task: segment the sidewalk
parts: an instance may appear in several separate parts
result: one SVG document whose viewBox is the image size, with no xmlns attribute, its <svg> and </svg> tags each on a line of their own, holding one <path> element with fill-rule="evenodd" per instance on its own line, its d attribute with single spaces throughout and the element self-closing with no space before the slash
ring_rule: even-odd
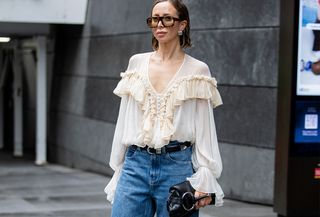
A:
<svg viewBox="0 0 320 217">
<path fill-rule="evenodd" d="M 30 161 L 13 158 L 0 152 L 0 217 L 110 217 L 111 205 L 107 201 L 103 191 L 104 188 L 109 179 L 101 175 L 68 168 L 63 166 L 50 164 L 42 167 L 36 166 Z M 203 208 L 200 217 L 276 217 L 277 215 L 272 211 L 272 207 L 245 203 L 229 200 L 225 200 L 225 205 L 219 208 L 211 207 Z"/>
</svg>

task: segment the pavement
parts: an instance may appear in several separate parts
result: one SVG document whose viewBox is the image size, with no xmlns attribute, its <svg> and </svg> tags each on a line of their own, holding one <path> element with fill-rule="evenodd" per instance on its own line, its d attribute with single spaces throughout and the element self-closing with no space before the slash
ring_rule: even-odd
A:
<svg viewBox="0 0 320 217">
<path fill-rule="evenodd" d="M 14 158 L 7 154 L 0 152 L 0 217 L 109 217 L 111 212 L 111 204 L 107 201 L 103 190 L 105 186 L 110 178 L 102 175 L 70 168 L 54 164 L 49 164 L 42 166 L 36 166 L 32 161 L 19 158 Z M 223 207 L 218 207 L 211 206 L 201 209 L 200 217 L 276 217 L 272 207 L 226 199 Z"/>
</svg>

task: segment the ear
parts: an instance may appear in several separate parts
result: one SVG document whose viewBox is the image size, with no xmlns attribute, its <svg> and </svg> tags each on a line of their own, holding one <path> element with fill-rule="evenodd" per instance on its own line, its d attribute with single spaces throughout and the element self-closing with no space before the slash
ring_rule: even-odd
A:
<svg viewBox="0 0 320 217">
<path fill-rule="evenodd" d="M 181 21 L 180 22 L 179 27 L 179 31 L 183 31 L 186 27 L 187 25 L 187 21 L 185 20 Z"/>
</svg>

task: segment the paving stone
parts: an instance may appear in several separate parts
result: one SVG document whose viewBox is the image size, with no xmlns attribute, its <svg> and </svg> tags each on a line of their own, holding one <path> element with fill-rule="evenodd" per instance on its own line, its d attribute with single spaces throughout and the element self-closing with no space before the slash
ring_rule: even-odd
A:
<svg viewBox="0 0 320 217">
<path fill-rule="evenodd" d="M 39 211 L 39 208 L 38 208 L 31 203 L 30 203 L 22 198 L 16 198 L 14 199 L 1 199 L 0 202 L 0 213 L 8 213 L 8 214 L 12 213 L 16 213 L 17 211 L 22 212 L 35 212 Z"/>
<path fill-rule="evenodd" d="M 90 183 L 84 185 L 78 186 L 80 185 L 72 186 L 67 185 L 63 186 L 49 186 L 45 188 L 40 188 L 36 186 L 18 187 L 2 190 L 0 190 L 0 199 L 13 197 L 11 198 L 20 197 L 25 197 L 23 198 L 32 197 L 36 197 L 39 195 L 50 195 L 54 197 L 57 196 L 71 196 L 69 195 L 78 196 L 82 196 L 95 194 L 99 194 L 104 187 L 106 182 L 102 182 L 104 183 L 97 185 L 93 185 Z M 81 191 L 79 191 L 79 187 L 81 187 Z"/>
<path fill-rule="evenodd" d="M 107 209 L 100 209 L 84 210 L 78 211 L 80 210 L 71 210 L 67 211 L 53 212 L 54 214 L 54 216 L 63 217 L 106 217 L 111 216 L 111 209 L 109 208 L 105 208 Z"/>
<path fill-rule="evenodd" d="M 257 204 L 244 203 L 237 201 L 229 200 L 225 200 L 224 205 L 223 207 L 216 207 L 212 206 L 206 207 L 200 210 L 200 216 L 203 217 L 277 217 L 277 215 L 272 211 L 272 207 L 270 206 L 257 205 Z"/>
<path fill-rule="evenodd" d="M 1 214 L 0 212 L 0 217 L 60 217 L 49 213 L 42 212 L 40 213 L 15 213 L 9 214 L 11 213 Z"/>
<path fill-rule="evenodd" d="M 75 185 L 80 186 L 89 182 L 93 184 L 100 184 L 104 183 L 101 180 L 93 179 L 86 177 L 86 175 L 81 174 L 75 175 L 77 174 L 68 174 L 68 179 L 65 179 L 66 174 L 58 174 L 52 173 L 54 174 L 48 174 L 44 175 L 34 174 L 33 175 L 29 174 L 27 175 L 23 174 L 20 176 L 2 176 L 1 178 L 1 182 L 0 189 L 8 189 L 18 187 L 16 186 L 23 187 L 39 187 L 44 188 L 52 186 L 64 186 L 68 185 L 75 186 Z"/>
<path fill-rule="evenodd" d="M 45 211 L 76 210 L 99 209 L 105 208 L 109 206 L 110 208 L 110 206 L 102 192 L 100 194 L 90 195 L 86 195 L 66 196 L 56 197 L 48 196 L 40 196 L 33 198 L 25 198 L 25 200 L 36 207 L 38 207 L 42 210 Z"/>
</svg>

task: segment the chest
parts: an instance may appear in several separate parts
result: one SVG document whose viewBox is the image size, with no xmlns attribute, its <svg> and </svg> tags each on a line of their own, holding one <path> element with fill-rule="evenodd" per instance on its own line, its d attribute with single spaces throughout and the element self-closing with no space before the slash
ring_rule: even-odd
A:
<svg viewBox="0 0 320 217">
<path fill-rule="evenodd" d="M 169 85 L 171 81 L 172 81 L 179 71 L 182 65 L 182 61 L 178 61 L 167 63 L 161 63 L 154 61 L 150 61 L 148 71 L 149 80 L 153 88 L 159 93 L 163 92 Z"/>
</svg>

